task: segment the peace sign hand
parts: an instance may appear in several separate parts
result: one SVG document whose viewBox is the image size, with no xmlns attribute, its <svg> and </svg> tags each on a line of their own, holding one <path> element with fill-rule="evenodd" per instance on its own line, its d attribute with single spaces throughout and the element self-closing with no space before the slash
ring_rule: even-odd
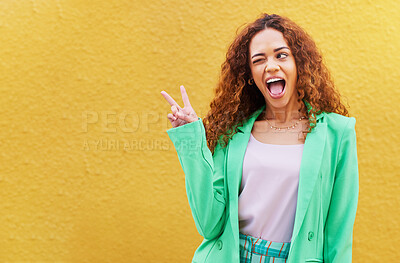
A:
<svg viewBox="0 0 400 263">
<path fill-rule="evenodd" d="M 160 92 L 163 96 L 171 106 L 172 114 L 170 112 L 167 116 L 167 117 L 171 123 L 173 128 L 181 126 L 185 124 L 193 122 L 198 120 L 198 116 L 197 115 L 193 109 L 189 101 L 189 99 L 185 89 L 183 85 L 180 88 L 184 104 L 184 108 L 181 108 L 176 102 L 167 92 L 163 91 Z"/>
</svg>

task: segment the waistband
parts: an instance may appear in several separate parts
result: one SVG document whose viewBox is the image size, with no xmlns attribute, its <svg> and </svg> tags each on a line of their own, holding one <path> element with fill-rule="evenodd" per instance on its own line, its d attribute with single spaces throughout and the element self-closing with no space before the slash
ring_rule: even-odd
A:
<svg viewBox="0 0 400 263">
<path fill-rule="evenodd" d="M 287 258 L 289 253 L 290 246 L 291 242 L 284 243 L 274 242 L 265 240 L 251 236 L 239 233 L 240 237 L 240 248 L 253 253 L 261 255 L 278 258 Z"/>
</svg>

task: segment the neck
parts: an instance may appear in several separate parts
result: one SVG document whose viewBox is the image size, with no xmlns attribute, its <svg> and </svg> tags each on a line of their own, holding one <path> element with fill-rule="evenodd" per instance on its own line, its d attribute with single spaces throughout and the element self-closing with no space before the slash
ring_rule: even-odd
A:
<svg viewBox="0 0 400 263">
<path fill-rule="evenodd" d="M 271 120 L 275 120 L 275 123 L 279 123 L 284 124 L 292 122 L 293 119 L 299 119 L 304 114 L 300 113 L 301 106 L 301 102 L 298 102 L 297 98 L 290 100 L 285 107 L 280 108 L 276 108 L 271 105 L 267 103 L 266 106 L 266 119 Z"/>
</svg>

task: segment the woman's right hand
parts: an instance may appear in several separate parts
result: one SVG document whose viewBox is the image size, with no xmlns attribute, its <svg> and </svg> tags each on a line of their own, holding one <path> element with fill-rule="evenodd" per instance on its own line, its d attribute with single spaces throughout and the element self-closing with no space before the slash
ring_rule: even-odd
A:
<svg viewBox="0 0 400 263">
<path fill-rule="evenodd" d="M 172 115 L 170 112 L 167 116 L 167 117 L 171 123 L 173 128 L 181 126 L 188 123 L 193 122 L 198 120 L 198 116 L 197 115 L 193 109 L 189 101 L 188 96 L 185 89 L 183 85 L 180 88 L 184 104 L 184 108 L 181 108 L 176 102 L 167 92 L 163 91 L 160 92 L 163 96 L 171 106 Z"/>
</svg>

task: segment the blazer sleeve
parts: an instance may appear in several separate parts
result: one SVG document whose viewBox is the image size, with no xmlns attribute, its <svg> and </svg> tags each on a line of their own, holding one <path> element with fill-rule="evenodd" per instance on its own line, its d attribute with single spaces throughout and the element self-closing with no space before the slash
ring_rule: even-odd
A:
<svg viewBox="0 0 400 263">
<path fill-rule="evenodd" d="M 349 118 L 342 135 L 339 146 L 338 157 L 332 194 L 324 232 L 324 261 L 331 263 L 347 263 L 352 261 L 352 245 L 353 227 L 355 219 L 358 200 L 359 186 L 358 164 L 357 157 L 355 123 L 355 118 Z"/>
<path fill-rule="evenodd" d="M 214 157 L 207 145 L 205 130 L 201 117 L 197 121 L 167 130 L 167 132 L 176 149 L 179 161 L 185 174 L 185 182 L 187 195 L 192 214 L 198 231 L 205 239 L 213 239 L 221 234 L 225 220 L 225 207 L 226 201 L 224 187 L 224 167 L 223 165 L 225 152 L 218 145 L 214 152 Z"/>
</svg>

